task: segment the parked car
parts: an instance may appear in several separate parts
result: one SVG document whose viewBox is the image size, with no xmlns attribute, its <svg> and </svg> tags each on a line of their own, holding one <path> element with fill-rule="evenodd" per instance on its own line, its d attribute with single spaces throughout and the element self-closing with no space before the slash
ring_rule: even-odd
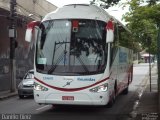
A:
<svg viewBox="0 0 160 120">
<path fill-rule="evenodd" d="M 33 95 L 33 91 L 34 81 L 34 70 L 29 70 L 25 75 L 23 78 L 23 80 L 19 83 L 18 88 L 18 92 L 19 98 L 24 98 L 25 96 L 29 96 Z"/>
</svg>

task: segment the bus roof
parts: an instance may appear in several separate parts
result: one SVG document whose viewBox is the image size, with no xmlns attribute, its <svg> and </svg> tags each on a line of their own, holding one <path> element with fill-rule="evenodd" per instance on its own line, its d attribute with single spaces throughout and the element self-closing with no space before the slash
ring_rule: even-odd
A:
<svg viewBox="0 0 160 120">
<path fill-rule="evenodd" d="M 109 13 L 102 8 L 95 5 L 85 4 L 68 4 L 70 5 L 66 5 L 60 8 L 59 8 L 55 11 L 47 14 L 42 21 L 50 20 L 55 19 L 87 19 L 100 20 L 106 22 L 107 22 L 112 18 L 116 24 L 117 23 L 120 27 L 121 26 L 129 32 L 131 31 L 129 30 L 128 30 L 126 26 L 125 26 L 118 20 L 114 17 L 110 15 L 109 14 Z"/>
<path fill-rule="evenodd" d="M 62 7 L 57 9 L 57 10 L 46 15 L 44 19 L 43 20 L 43 21 L 47 20 L 56 19 L 94 19 L 103 21 L 107 22 L 112 16 L 111 16 L 103 9 L 95 5 L 85 4 L 69 4 L 71 5 L 66 5 Z"/>
</svg>

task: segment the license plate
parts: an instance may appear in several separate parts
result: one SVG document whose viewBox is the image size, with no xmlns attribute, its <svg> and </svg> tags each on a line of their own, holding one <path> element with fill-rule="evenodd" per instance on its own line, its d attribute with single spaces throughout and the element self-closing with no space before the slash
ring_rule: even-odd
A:
<svg viewBox="0 0 160 120">
<path fill-rule="evenodd" d="M 62 100 L 68 100 L 73 101 L 74 100 L 74 96 L 62 96 Z"/>
</svg>

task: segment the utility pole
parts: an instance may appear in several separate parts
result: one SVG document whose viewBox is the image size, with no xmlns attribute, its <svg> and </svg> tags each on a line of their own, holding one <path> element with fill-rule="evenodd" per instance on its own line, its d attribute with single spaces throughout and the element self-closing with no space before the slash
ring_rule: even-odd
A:
<svg viewBox="0 0 160 120">
<path fill-rule="evenodd" d="M 151 38 L 152 37 L 148 36 L 147 41 L 149 52 L 149 76 L 150 80 L 149 78 L 150 82 L 150 93 L 151 91 L 151 61 L 150 48 L 151 42 Z"/>
<path fill-rule="evenodd" d="M 157 61 L 158 75 L 158 81 L 157 79 L 158 83 L 158 106 L 159 104 L 158 108 L 160 113 L 160 23 L 158 23 L 158 31 L 157 44 Z"/>
<path fill-rule="evenodd" d="M 10 79 L 11 81 L 10 92 L 15 92 L 16 88 L 16 66 L 15 62 L 16 64 L 15 57 L 15 46 L 16 42 L 15 44 L 16 40 L 16 0 L 10 0 L 10 25 L 9 30 L 10 46 Z"/>
</svg>

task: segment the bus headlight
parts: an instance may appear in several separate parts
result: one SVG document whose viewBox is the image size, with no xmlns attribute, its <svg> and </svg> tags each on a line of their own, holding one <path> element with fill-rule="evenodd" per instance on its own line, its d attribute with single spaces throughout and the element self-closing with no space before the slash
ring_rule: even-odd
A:
<svg viewBox="0 0 160 120">
<path fill-rule="evenodd" d="M 48 88 L 45 87 L 37 83 L 34 83 L 34 90 L 41 91 L 48 91 Z"/>
<path fill-rule="evenodd" d="M 90 89 L 90 92 L 106 92 L 108 89 L 108 83 L 105 83 L 105 84 L 98 86 L 94 88 Z"/>
</svg>

